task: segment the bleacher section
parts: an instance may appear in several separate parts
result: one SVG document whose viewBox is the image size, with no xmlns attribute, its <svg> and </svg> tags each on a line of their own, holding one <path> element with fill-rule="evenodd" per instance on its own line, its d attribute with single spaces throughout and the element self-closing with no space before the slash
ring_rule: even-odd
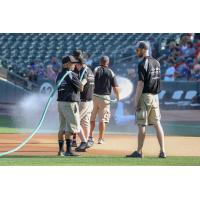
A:
<svg viewBox="0 0 200 200">
<path fill-rule="evenodd" d="M 64 55 L 71 53 L 75 49 L 81 49 L 86 52 L 90 53 L 94 63 L 98 63 L 99 58 L 103 53 L 111 57 L 111 59 L 115 59 L 115 63 L 121 64 L 120 61 L 129 56 L 130 48 L 133 48 L 136 43 L 140 40 L 149 40 L 152 44 L 156 41 L 162 41 L 166 40 L 170 37 L 177 37 L 181 34 L 166 34 L 150 33 L 140 34 L 126 33 L 128 34 L 114 33 L 110 34 L 98 33 L 89 34 L 79 33 L 81 34 L 69 33 L 65 34 L 59 33 L 26 33 L 14 34 L 6 33 L 8 34 L 0 33 L 0 59 L 4 62 L 4 66 L 12 65 L 11 70 L 22 76 L 27 70 L 27 65 L 32 61 L 36 60 L 42 62 L 46 66 L 49 61 L 51 56 L 54 55 L 60 60 Z M 120 69 L 116 70 L 121 73 Z"/>
</svg>

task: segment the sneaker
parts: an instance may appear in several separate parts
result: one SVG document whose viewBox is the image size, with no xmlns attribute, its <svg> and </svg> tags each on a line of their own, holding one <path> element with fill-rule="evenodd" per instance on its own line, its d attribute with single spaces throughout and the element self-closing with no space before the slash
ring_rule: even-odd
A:
<svg viewBox="0 0 200 200">
<path fill-rule="evenodd" d="M 165 152 L 160 152 L 158 157 L 161 158 L 166 158 L 167 157 Z"/>
<path fill-rule="evenodd" d="M 77 147 L 77 143 L 76 140 L 73 140 L 72 143 L 72 147 Z"/>
<path fill-rule="evenodd" d="M 80 152 L 85 152 L 87 147 L 87 143 L 85 142 L 81 142 L 81 143 L 75 150 L 75 151 Z"/>
<path fill-rule="evenodd" d="M 65 156 L 65 152 L 63 151 L 59 151 L 58 154 L 58 156 L 62 156 L 61 157 Z"/>
<path fill-rule="evenodd" d="M 137 153 L 139 152 L 135 151 L 131 154 L 130 155 L 126 155 L 126 157 L 135 158 L 143 158 L 143 157 L 142 153 Z"/>
<path fill-rule="evenodd" d="M 81 156 L 78 154 L 76 154 L 72 152 L 65 152 L 64 156 L 70 157 L 68 156 L 75 156 L 73 157 Z"/>
<path fill-rule="evenodd" d="M 88 141 L 87 142 L 87 148 L 89 148 L 93 146 L 94 145 L 94 141 L 93 137 L 89 137 Z"/>
<path fill-rule="evenodd" d="M 103 144 L 104 143 L 104 139 L 98 139 L 98 144 Z"/>
</svg>

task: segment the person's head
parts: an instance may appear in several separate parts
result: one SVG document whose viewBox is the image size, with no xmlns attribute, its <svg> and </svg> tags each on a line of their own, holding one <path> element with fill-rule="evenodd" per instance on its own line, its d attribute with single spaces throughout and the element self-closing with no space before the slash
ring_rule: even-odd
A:
<svg viewBox="0 0 200 200">
<path fill-rule="evenodd" d="M 85 62 L 84 55 L 83 57 L 83 52 L 80 50 L 74 50 L 73 52 L 73 56 L 77 59 L 79 63 L 76 63 L 76 68 L 78 71 L 84 66 Z"/>
<path fill-rule="evenodd" d="M 77 59 L 81 57 L 83 57 L 83 53 L 82 50 L 74 50 L 73 52 L 73 56 Z"/>
<path fill-rule="evenodd" d="M 183 33 L 180 38 L 180 41 L 182 45 L 186 45 L 189 40 L 190 42 L 190 37 L 191 35 L 187 33 Z"/>
<path fill-rule="evenodd" d="M 100 60 L 100 65 L 104 67 L 108 67 L 109 65 L 109 60 L 110 60 L 108 56 L 102 56 Z"/>
<path fill-rule="evenodd" d="M 137 57 L 141 58 L 148 55 L 149 46 L 147 42 L 143 41 L 141 41 L 137 43 L 136 48 L 136 53 Z"/>
<path fill-rule="evenodd" d="M 169 46 L 170 49 L 172 49 L 176 47 L 176 42 L 174 41 L 170 41 Z"/>
<path fill-rule="evenodd" d="M 51 59 L 51 63 L 56 63 L 57 61 L 57 60 L 56 56 L 52 56 Z"/>
<path fill-rule="evenodd" d="M 71 56 L 66 56 L 62 58 L 62 64 L 63 68 L 66 68 L 73 71 L 75 67 L 75 64 L 80 62 L 75 58 L 76 57 L 69 55 Z"/>
<path fill-rule="evenodd" d="M 83 57 L 79 57 L 78 59 L 77 57 L 78 63 L 76 63 L 76 67 L 78 70 L 79 71 L 80 71 L 82 67 L 87 66 L 85 65 L 86 61 Z"/>
</svg>

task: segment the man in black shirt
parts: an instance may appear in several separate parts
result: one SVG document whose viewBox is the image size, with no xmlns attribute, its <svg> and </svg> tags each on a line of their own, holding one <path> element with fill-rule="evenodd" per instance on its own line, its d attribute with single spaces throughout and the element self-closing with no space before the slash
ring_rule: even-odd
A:
<svg viewBox="0 0 200 200">
<path fill-rule="evenodd" d="M 99 135 L 98 144 L 103 144 L 104 140 L 104 134 L 106 126 L 106 123 L 108 123 L 110 118 L 110 102 L 107 100 L 110 100 L 110 96 L 112 88 L 118 100 L 119 100 L 119 90 L 115 75 L 111 69 L 109 67 L 109 57 L 107 56 L 103 56 L 100 61 L 100 66 L 95 68 L 94 70 L 95 84 L 94 91 L 95 95 L 93 99 L 94 107 L 92 112 L 91 121 L 90 137 L 88 142 L 88 146 L 90 147 L 94 144 L 93 137 L 93 133 L 95 126 L 95 122 L 97 114 L 98 114 L 99 118 Z"/>
<path fill-rule="evenodd" d="M 58 83 L 66 73 L 67 72 L 69 72 L 68 77 L 67 75 L 61 84 L 58 89 L 58 97 L 57 99 L 58 103 L 58 107 L 60 126 L 58 136 L 59 150 L 58 155 L 61 156 L 75 156 L 77 155 L 72 152 L 72 144 L 71 135 L 72 137 L 73 133 L 77 133 L 80 132 L 80 126 L 79 107 L 80 95 L 81 87 L 81 83 L 78 78 L 77 74 L 73 72 L 75 65 L 78 61 L 72 56 L 67 56 L 62 59 L 63 70 L 62 68 L 62 70 L 58 75 L 56 82 Z M 66 151 L 64 155 L 64 140 L 63 136 L 65 133 L 66 143 Z"/>
<path fill-rule="evenodd" d="M 91 115 L 93 108 L 93 99 L 94 81 L 94 77 L 93 73 L 89 67 L 85 64 L 85 59 L 83 59 L 83 57 L 81 53 L 76 56 L 78 52 L 77 50 L 73 55 L 80 61 L 80 64 L 77 64 L 76 67 L 76 73 L 78 73 L 83 87 L 83 91 L 81 93 L 80 97 L 81 101 L 79 107 L 80 105 L 80 111 L 79 109 L 80 115 L 81 124 L 83 135 L 82 137 L 84 137 L 86 141 L 88 140 L 90 131 L 90 121 Z M 87 147 L 87 143 L 84 141 L 82 141 L 80 145 L 76 149 L 76 151 L 85 151 L 85 150 Z M 75 144 L 75 134 L 73 137 L 74 142 Z"/>
<path fill-rule="evenodd" d="M 138 126 L 139 131 L 138 136 L 138 147 L 136 151 L 126 157 L 137 157 L 142 158 L 142 150 L 145 137 L 146 133 L 145 126 L 150 125 L 154 125 L 157 135 L 158 140 L 160 147 L 160 151 L 159 158 L 165 158 L 166 156 L 164 146 L 164 134 L 163 129 L 160 122 L 160 115 L 158 95 L 160 91 L 160 65 L 158 61 L 148 55 L 148 50 L 149 48 L 148 43 L 142 41 L 137 44 L 136 52 L 137 56 L 142 60 L 138 65 L 138 82 L 136 91 L 134 104 L 134 108 L 136 112 L 136 123 Z"/>
</svg>

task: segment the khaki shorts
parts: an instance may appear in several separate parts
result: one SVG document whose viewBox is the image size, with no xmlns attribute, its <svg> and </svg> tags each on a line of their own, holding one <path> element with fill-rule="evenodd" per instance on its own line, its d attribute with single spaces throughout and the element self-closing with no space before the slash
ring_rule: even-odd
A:
<svg viewBox="0 0 200 200">
<path fill-rule="evenodd" d="M 140 109 L 140 110 L 136 112 L 136 124 L 139 125 L 155 125 L 159 122 L 161 118 L 159 106 L 159 102 L 158 95 L 149 94 L 145 93 L 146 94 L 142 94 L 139 100 L 138 106 Z"/>
<path fill-rule="evenodd" d="M 97 114 L 98 114 L 99 120 L 99 122 L 103 122 L 108 123 L 110 119 L 110 102 L 106 100 L 99 98 L 95 96 L 94 95 L 93 100 L 94 105 L 91 117 L 91 120 L 89 121 L 95 121 L 96 119 Z M 98 95 L 101 96 L 103 98 L 110 100 L 110 96 L 108 95 Z"/>
<path fill-rule="evenodd" d="M 79 106 L 77 102 L 58 102 L 58 106 L 59 118 L 60 125 L 59 132 L 73 133 L 77 133 L 80 132 L 80 121 L 79 110 Z"/>
<path fill-rule="evenodd" d="M 89 128 L 90 128 L 90 121 L 91 115 L 93 108 L 93 101 L 89 101 L 85 102 L 81 102 L 79 108 L 80 114 L 80 118 L 82 127 Z"/>
</svg>

